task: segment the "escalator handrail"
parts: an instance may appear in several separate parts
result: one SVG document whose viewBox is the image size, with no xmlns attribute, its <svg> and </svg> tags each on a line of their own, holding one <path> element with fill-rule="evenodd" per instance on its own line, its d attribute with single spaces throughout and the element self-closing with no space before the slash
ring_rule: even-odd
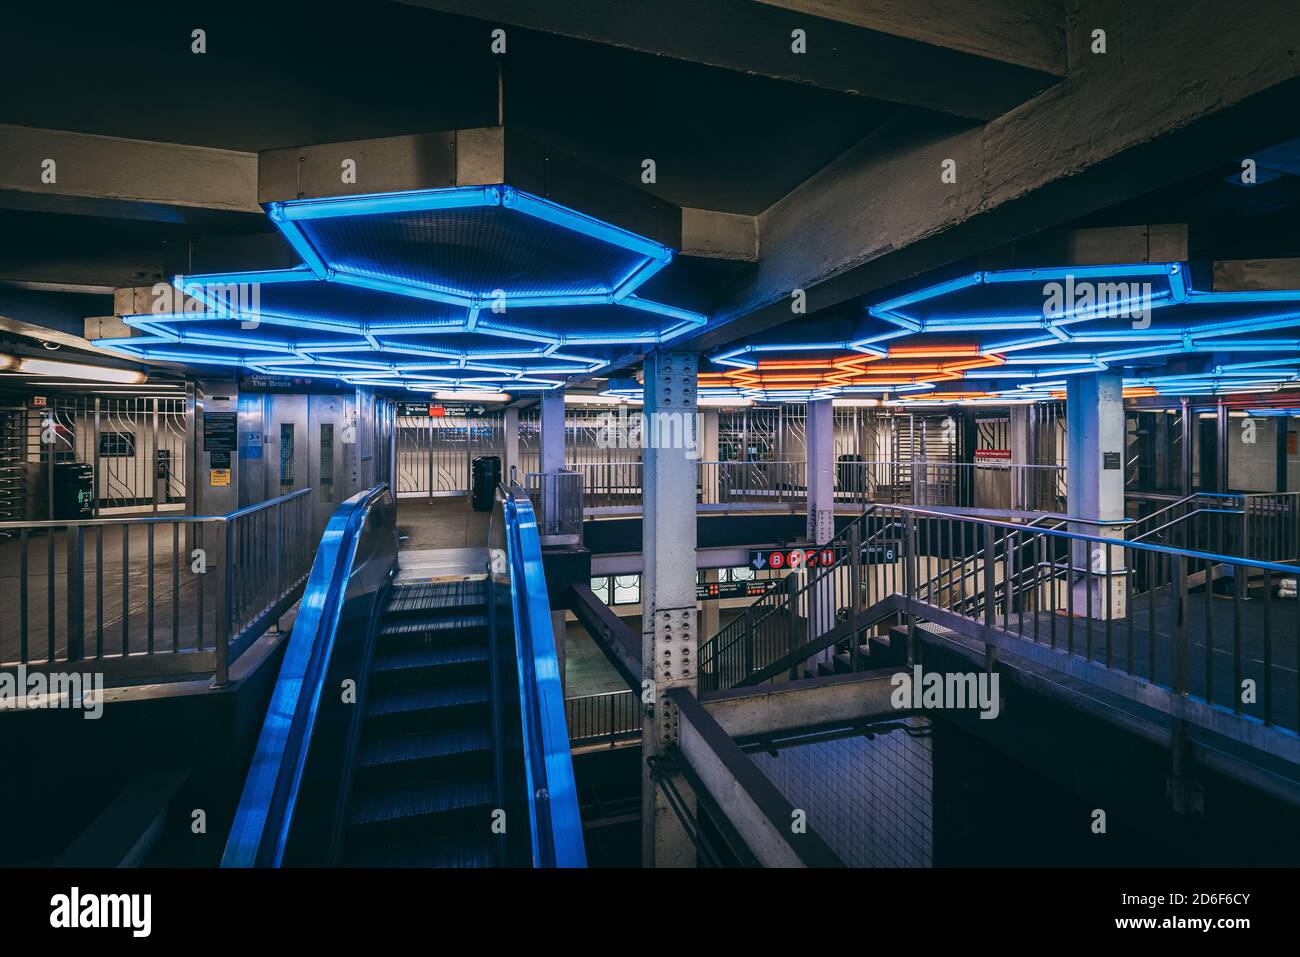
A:
<svg viewBox="0 0 1300 957">
<path fill-rule="evenodd" d="M 548 599 L 536 517 L 529 498 L 521 491 L 506 494 L 503 504 L 520 700 L 523 745 L 534 867 L 586 867 L 585 849 L 569 744 L 565 704 Z"/>
<path fill-rule="evenodd" d="M 282 861 L 332 653 L 361 534 L 372 507 L 390 493 L 386 483 L 355 494 L 338 507 L 327 523 L 306 585 L 228 838 L 221 867 L 279 866 Z"/>
</svg>

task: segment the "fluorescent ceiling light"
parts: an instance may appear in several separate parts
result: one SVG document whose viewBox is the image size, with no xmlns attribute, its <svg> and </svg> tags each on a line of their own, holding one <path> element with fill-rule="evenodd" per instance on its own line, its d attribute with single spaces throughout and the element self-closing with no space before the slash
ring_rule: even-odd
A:
<svg viewBox="0 0 1300 957">
<path fill-rule="evenodd" d="M 565 393 L 564 401 L 566 405 L 616 406 L 630 403 L 629 400 L 617 396 L 588 394 L 575 394 Z"/>
<path fill-rule="evenodd" d="M 0 353 L 0 368 L 30 375 L 55 376 L 91 381 L 137 385 L 147 381 L 147 373 L 134 370 L 60 361 L 34 357 L 23 357 Z"/>
<path fill-rule="evenodd" d="M 433 398 L 438 400 L 457 401 L 500 402 L 508 402 L 512 398 L 509 394 L 501 392 L 445 390 L 433 392 Z"/>
<path fill-rule="evenodd" d="M 735 397 L 729 398 L 709 396 L 705 397 L 698 397 L 697 403 L 698 407 L 707 408 L 719 408 L 746 407 L 754 405 L 754 401 L 746 397 Z"/>
</svg>

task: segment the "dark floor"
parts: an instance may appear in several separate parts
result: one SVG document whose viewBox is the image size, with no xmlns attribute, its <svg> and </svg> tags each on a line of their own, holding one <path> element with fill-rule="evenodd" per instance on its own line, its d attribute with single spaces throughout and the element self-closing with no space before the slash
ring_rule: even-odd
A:
<svg viewBox="0 0 1300 957">
<path fill-rule="evenodd" d="M 1300 608 L 1296 599 L 1267 598 L 1264 587 L 1251 588 L 1245 601 L 1233 601 L 1230 594 L 1207 594 L 1204 589 L 1188 595 L 1187 634 L 1187 690 L 1193 695 L 1232 709 L 1235 702 L 1243 714 L 1266 719 L 1280 726 L 1292 729 L 1300 728 L 1300 717 L 1297 713 L 1297 659 L 1300 648 Z M 1177 617 L 1166 588 L 1153 597 L 1141 596 L 1133 600 L 1129 616 L 1108 623 L 1056 612 L 1026 613 L 1021 621 L 1014 616 L 1008 628 L 1028 639 L 1061 648 L 1170 688 L 1176 683 Z M 1255 683 L 1255 702 L 1241 702 L 1238 683 L 1250 680 Z"/>
<path fill-rule="evenodd" d="M 431 499 L 421 498 L 398 499 L 398 530 L 403 550 L 486 547 L 490 513 L 472 510 L 468 496 L 450 496 Z"/>
</svg>

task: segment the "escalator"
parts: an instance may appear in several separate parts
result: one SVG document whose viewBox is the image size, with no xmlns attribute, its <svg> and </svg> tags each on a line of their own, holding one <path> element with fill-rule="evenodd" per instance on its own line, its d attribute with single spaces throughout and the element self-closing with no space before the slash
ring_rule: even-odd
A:
<svg viewBox="0 0 1300 957">
<path fill-rule="evenodd" d="M 323 536 L 228 840 L 222 866 L 485 867 L 586 866 L 535 518 L 523 490 L 499 490 L 481 572 L 432 581 L 399 578 L 394 499 L 382 485 L 343 503 Z"/>
<path fill-rule="evenodd" d="M 343 863 L 358 866 L 482 867 L 525 862 L 517 852 L 511 861 L 506 836 L 491 834 L 492 812 L 505 804 L 496 779 L 509 767 L 512 781 L 522 779 L 517 725 L 506 730 L 496 725 L 490 667 L 492 657 L 487 580 L 397 585 L 390 589 L 372 656 L 357 758 L 353 767 Z M 499 756 L 504 767 L 494 767 Z M 506 822 L 514 816 L 507 808 Z"/>
</svg>

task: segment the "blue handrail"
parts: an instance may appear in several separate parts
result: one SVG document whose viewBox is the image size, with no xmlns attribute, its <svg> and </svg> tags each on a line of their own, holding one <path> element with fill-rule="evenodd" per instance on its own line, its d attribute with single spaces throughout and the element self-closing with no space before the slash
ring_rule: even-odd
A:
<svg viewBox="0 0 1300 957">
<path fill-rule="evenodd" d="M 504 498 L 505 529 L 515 635 L 522 729 L 534 867 L 586 867 L 585 849 L 569 746 L 565 705 L 547 594 L 536 516 L 526 495 L 510 493 Z"/>
<path fill-rule="evenodd" d="M 390 495 L 387 484 L 357 493 L 339 506 L 328 522 L 316 554 L 237 809 L 221 867 L 281 866 L 294 816 L 294 811 L 315 728 L 325 677 L 329 667 L 365 521 L 372 507 Z"/>
</svg>

